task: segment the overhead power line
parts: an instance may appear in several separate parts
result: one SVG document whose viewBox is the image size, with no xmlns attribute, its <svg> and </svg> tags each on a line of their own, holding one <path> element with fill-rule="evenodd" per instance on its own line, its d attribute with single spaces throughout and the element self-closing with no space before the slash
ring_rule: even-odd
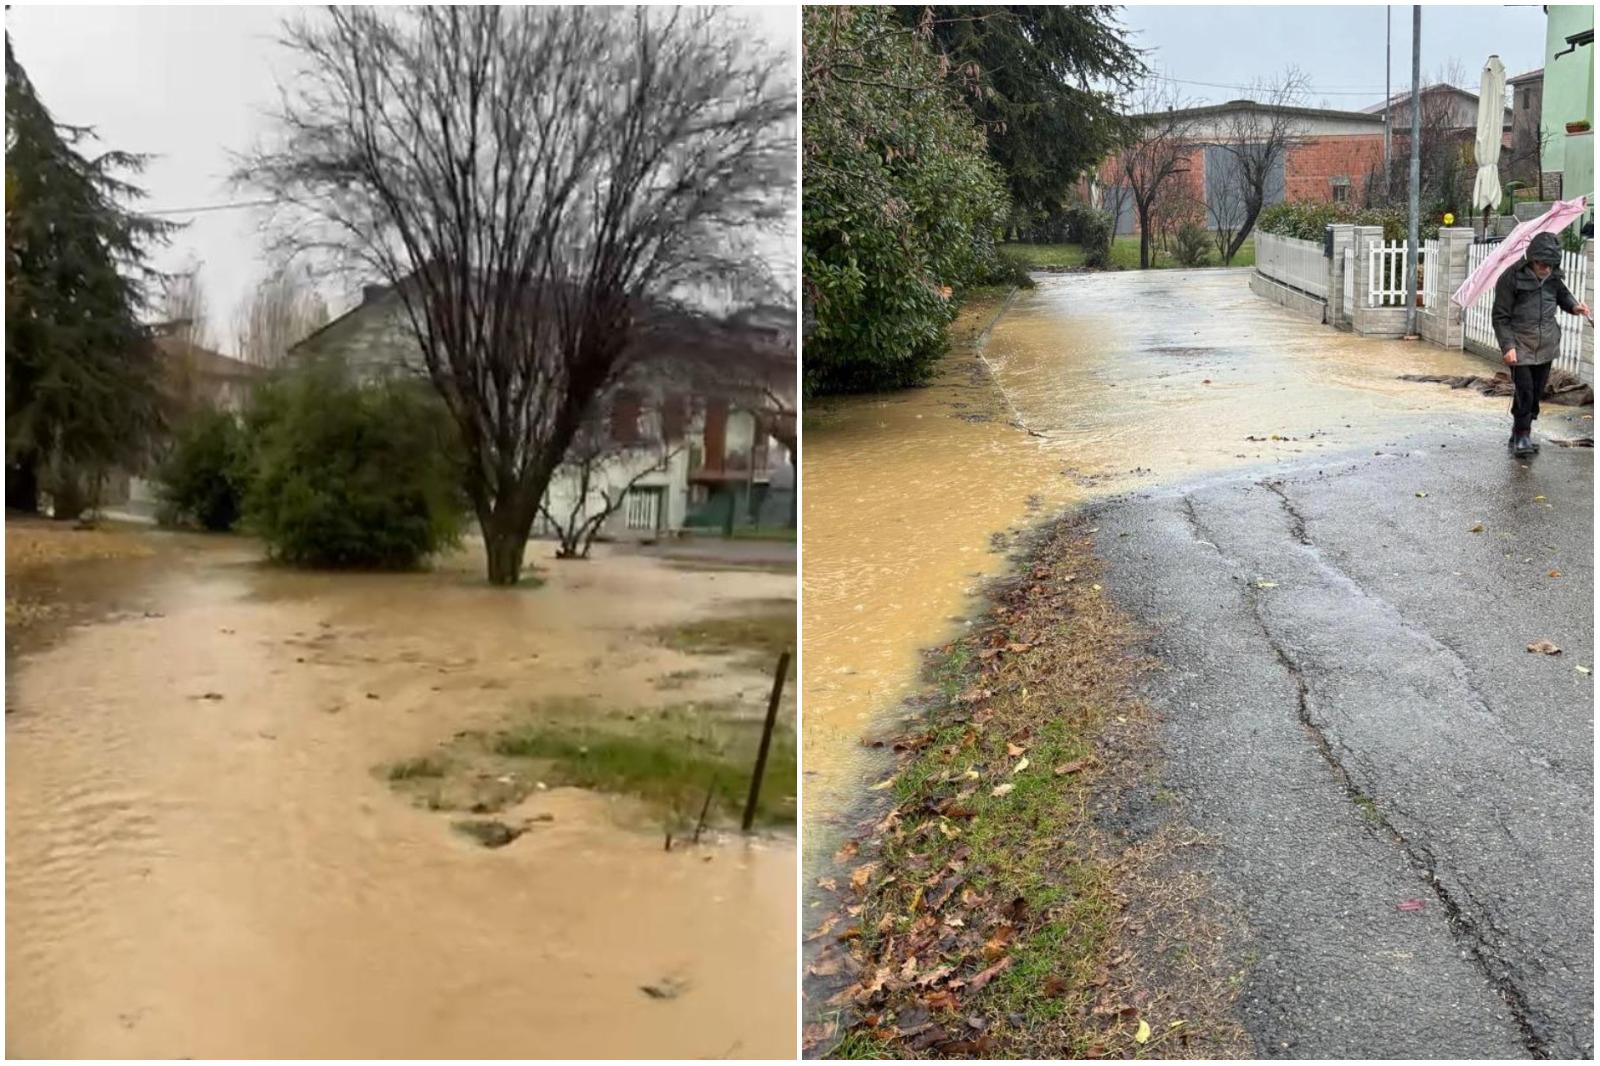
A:
<svg viewBox="0 0 1600 1066">
<path fill-rule="evenodd" d="M 284 202 L 278 199 L 269 198 L 182 208 L 172 208 L 144 210 L 138 213 L 151 216 L 196 214 L 261 206 L 269 206 Z"/>
<path fill-rule="evenodd" d="M 1182 79 L 1159 74 L 1151 76 L 1157 80 L 1183 84 L 1248 92 L 1262 90 L 1262 85 L 1242 85 L 1210 82 Z M 1305 94 L 1311 96 L 1336 95 L 1375 98 L 1381 102 L 1384 97 L 1383 90 L 1326 89 L 1311 87 L 1304 90 Z"/>
</svg>

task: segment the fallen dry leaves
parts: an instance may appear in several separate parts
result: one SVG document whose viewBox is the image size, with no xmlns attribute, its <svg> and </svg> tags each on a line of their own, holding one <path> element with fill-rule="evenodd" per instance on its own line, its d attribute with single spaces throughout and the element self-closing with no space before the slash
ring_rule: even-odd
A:
<svg viewBox="0 0 1600 1066">
<path fill-rule="evenodd" d="M 1127 904 L 1117 891 L 1085 799 L 1124 761 L 1085 749 L 1105 724 L 1128 729 L 1139 706 L 1128 694 L 1140 664 L 1118 615 L 1096 592 L 1092 544 L 1080 526 L 1064 523 L 1052 530 L 1028 567 L 993 591 L 989 612 L 967 637 L 942 649 L 944 663 L 965 663 L 906 738 L 874 738 L 868 746 L 895 749 L 901 758 L 891 779 L 907 786 L 873 802 L 874 813 L 836 854 L 835 915 L 807 938 L 818 947 L 808 971 L 807 1001 L 838 1014 L 838 1029 L 807 1028 L 807 1054 L 847 1032 L 860 1033 L 894 1056 L 1028 1056 L 1069 1047 L 1100 1057 L 1132 1053 L 1137 1024 L 1152 1004 L 1151 993 L 1134 988 L 1132 953 L 1113 947 L 1143 928 L 1118 910 Z M 1046 973 L 1020 966 L 1022 950 L 1037 951 L 1041 933 L 1073 920 L 1070 902 L 1031 907 L 1009 868 L 1041 867 L 1047 880 L 1080 878 L 1078 893 L 1091 892 L 1110 916 L 1102 930 L 1060 945 Z M 1005 831 L 1019 810 L 1037 818 L 1042 780 L 1067 801 L 1049 810 L 1039 837 Z M 1057 1002 L 1061 1013 L 1041 1030 L 1005 1005 L 1019 995 Z M 1166 1028 L 1140 1054 L 1163 1053 Z M 1170 1041 L 1177 1051 L 1194 1048 L 1186 1034 Z M 1059 725 L 1073 722 L 1064 741 Z M 983 839 L 982 854 L 967 842 Z"/>
</svg>

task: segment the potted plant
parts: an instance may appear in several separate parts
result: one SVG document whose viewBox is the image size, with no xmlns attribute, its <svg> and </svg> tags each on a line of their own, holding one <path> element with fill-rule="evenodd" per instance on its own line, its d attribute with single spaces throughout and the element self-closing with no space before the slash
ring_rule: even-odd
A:
<svg viewBox="0 0 1600 1066">
<path fill-rule="evenodd" d="M 1568 134 L 1577 134 L 1586 133 L 1590 131 L 1591 124 L 1587 118 L 1566 123 L 1565 129 Z"/>
</svg>

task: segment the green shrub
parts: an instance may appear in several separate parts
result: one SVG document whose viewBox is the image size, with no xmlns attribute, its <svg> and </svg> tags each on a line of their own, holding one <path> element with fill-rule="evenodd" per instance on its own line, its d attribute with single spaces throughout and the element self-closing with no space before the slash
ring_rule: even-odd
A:
<svg viewBox="0 0 1600 1066">
<path fill-rule="evenodd" d="M 1203 266 L 1208 260 L 1210 236 L 1202 227 L 1192 223 L 1181 227 L 1176 236 L 1174 256 L 1181 265 L 1187 267 Z"/>
<path fill-rule="evenodd" d="M 1263 208 L 1254 227 L 1261 232 L 1310 241 L 1323 241 L 1326 227 L 1332 224 L 1349 224 L 1383 227 L 1385 241 L 1405 240 L 1407 233 L 1407 216 L 1403 209 L 1378 207 L 1357 208 L 1349 204 L 1319 201 L 1286 201 Z M 1424 215 L 1419 223 L 1420 240 L 1437 238 L 1443 214 Z"/>
<path fill-rule="evenodd" d="M 248 450 L 243 426 L 231 412 L 202 410 L 191 415 L 180 428 L 165 459 L 157 470 L 162 505 L 159 517 L 164 525 L 198 524 L 203 529 L 220 532 L 232 529 L 242 514 L 247 477 Z"/>
<path fill-rule="evenodd" d="M 803 11 L 804 45 L 808 58 L 804 83 L 803 140 L 806 203 L 802 218 L 804 287 L 808 321 L 804 378 L 805 394 L 890 389 L 924 382 L 947 347 L 948 331 L 963 293 L 997 269 L 996 237 L 1009 209 L 1001 174 L 986 152 L 984 133 L 964 103 L 957 81 L 921 36 L 903 31 L 886 8 L 815 6 Z"/>
<path fill-rule="evenodd" d="M 1068 242 L 1077 244 L 1083 249 L 1085 265 L 1093 269 L 1107 269 L 1111 264 L 1111 251 L 1114 235 L 1114 220 L 1110 214 L 1083 204 L 1075 204 L 1066 213 L 1066 236 Z"/>
<path fill-rule="evenodd" d="M 464 513 L 452 424 L 439 399 L 421 383 L 402 379 L 360 385 L 336 362 L 320 361 L 303 365 L 258 388 L 247 419 L 251 442 L 250 477 L 245 503 L 246 522 L 264 540 L 272 557 L 301 566 L 407 568 L 459 542 Z"/>
</svg>

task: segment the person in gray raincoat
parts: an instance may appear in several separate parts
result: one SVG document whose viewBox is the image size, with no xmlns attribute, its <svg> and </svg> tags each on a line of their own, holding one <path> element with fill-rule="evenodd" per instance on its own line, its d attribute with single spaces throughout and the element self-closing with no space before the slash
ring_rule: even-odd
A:
<svg viewBox="0 0 1600 1066">
<path fill-rule="evenodd" d="M 1508 446 L 1517 457 L 1535 454 L 1540 447 L 1532 438 L 1532 423 L 1538 417 L 1541 399 L 1555 358 L 1560 353 L 1561 327 L 1555 316 L 1557 309 L 1592 319 L 1588 306 L 1574 298 L 1563 280 L 1560 243 L 1552 233 L 1538 233 L 1531 239 L 1523 262 L 1507 268 L 1496 281 L 1491 317 L 1494 333 L 1513 380 L 1512 431 Z"/>
</svg>

